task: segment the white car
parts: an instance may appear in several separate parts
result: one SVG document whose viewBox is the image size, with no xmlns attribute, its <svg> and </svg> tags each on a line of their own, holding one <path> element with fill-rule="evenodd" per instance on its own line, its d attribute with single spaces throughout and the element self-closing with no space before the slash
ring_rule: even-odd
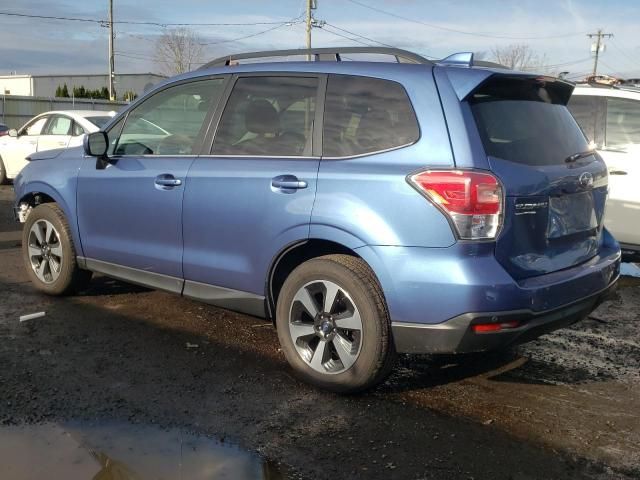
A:
<svg viewBox="0 0 640 480">
<path fill-rule="evenodd" d="M 35 152 L 82 145 L 84 134 L 100 130 L 115 114 L 115 112 L 95 111 L 51 111 L 36 116 L 18 130 L 10 130 L 8 135 L 0 137 L 0 184 L 4 183 L 9 179 L 14 179 L 27 163 L 26 157 Z"/>
<path fill-rule="evenodd" d="M 574 91 L 568 107 L 588 137 L 595 145 L 608 167 L 610 191 L 605 214 L 605 225 L 621 245 L 625 258 L 640 258 L 640 89 L 631 87 L 612 87 L 577 85 Z"/>
</svg>

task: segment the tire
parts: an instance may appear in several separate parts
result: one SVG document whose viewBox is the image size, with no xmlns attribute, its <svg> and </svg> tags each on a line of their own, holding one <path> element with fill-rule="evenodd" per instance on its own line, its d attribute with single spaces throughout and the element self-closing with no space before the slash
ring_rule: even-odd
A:
<svg viewBox="0 0 640 480">
<path fill-rule="evenodd" d="M 276 323 L 279 340 L 286 359 L 300 379 L 328 390 L 340 393 L 355 393 L 371 388 L 385 379 L 393 367 L 395 356 L 388 311 L 381 288 L 374 274 L 365 262 L 358 258 L 346 255 L 328 255 L 307 261 L 293 270 L 284 283 L 279 295 L 276 311 Z M 324 305 L 332 296 L 335 300 L 330 308 Z"/>
<path fill-rule="evenodd" d="M 8 183 L 7 171 L 6 170 L 5 166 L 1 157 L 0 158 L 0 185 L 3 185 Z"/>
<path fill-rule="evenodd" d="M 24 226 L 22 236 L 22 246 L 23 258 L 28 277 L 37 289 L 49 295 L 59 296 L 73 293 L 87 286 L 91 277 L 91 272 L 78 267 L 75 248 L 69 226 L 62 210 L 54 203 L 46 203 L 38 206 L 31 211 Z"/>
</svg>

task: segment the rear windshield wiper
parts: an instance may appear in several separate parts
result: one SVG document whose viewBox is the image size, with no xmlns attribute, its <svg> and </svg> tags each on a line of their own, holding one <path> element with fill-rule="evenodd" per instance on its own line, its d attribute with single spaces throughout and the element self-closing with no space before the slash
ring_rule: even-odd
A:
<svg viewBox="0 0 640 480">
<path fill-rule="evenodd" d="M 571 163 L 576 161 L 580 159 L 594 154 L 596 152 L 593 150 L 588 150 L 590 151 L 586 151 L 573 154 L 567 157 L 563 160 L 567 163 Z"/>
</svg>

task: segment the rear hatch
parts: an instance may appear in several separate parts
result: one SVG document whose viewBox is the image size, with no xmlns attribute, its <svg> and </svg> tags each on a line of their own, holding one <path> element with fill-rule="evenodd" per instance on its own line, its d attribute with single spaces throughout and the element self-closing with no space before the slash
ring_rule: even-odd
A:
<svg viewBox="0 0 640 480">
<path fill-rule="evenodd" d="M 489 78 L 467 97 L 492 171 L 502 181 L 505 193 L 504 225 L 496 244 L 496 258 L 515 279 L 522 279 L 565 269 L 586 261 L 597 254 L 601 244 L 602 224 L 607 194 L 607 170 L 603 161 L 590 145 L 566 106 L 573 89 L 571 84 L 547 77 L 497 75 Z"/>
</svg>

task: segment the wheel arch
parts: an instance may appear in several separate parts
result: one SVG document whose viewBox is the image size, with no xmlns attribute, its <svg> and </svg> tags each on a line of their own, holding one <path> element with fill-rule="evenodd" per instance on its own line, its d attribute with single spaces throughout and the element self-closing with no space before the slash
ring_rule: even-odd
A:
<svg viewBox="0 0 640 480">
<path fill-rule="evenodd" d="M 55 203 L 63 212 L 66 218 L 71 231 L 74 243 L 76 246 L 78 255 L 82 255 L 82 245 L 80 239 L 74 212 L 61 195 L 54 188 L 47 184 L 42 182 L 34 182 L 24 186 L 21 190 L 19 199 L 16 199 L 15 205 L 18 206 L 22 203 L 26 203 L 35 208 L 38 205 L 48 203 Z"/>
<path fill-rule="evenodd" d="M 265 312 L 268 319 L 275 322 L 275 310 L 277 299 L 283 284 L 288 276 L 296 267 L 309 260 L 326 255 L 337 254 L 342 254 L 352 256 L 360 259 L 366 262 L 357 252 L 357 250 L 336 241 L 319 238 L 311 238 L 306 240 L 291 243 L 281 250 L 274 258 L 271 263 L 265 285 Z M 367 262 L 375 276 L 375 272 Z"/>
</svg>

